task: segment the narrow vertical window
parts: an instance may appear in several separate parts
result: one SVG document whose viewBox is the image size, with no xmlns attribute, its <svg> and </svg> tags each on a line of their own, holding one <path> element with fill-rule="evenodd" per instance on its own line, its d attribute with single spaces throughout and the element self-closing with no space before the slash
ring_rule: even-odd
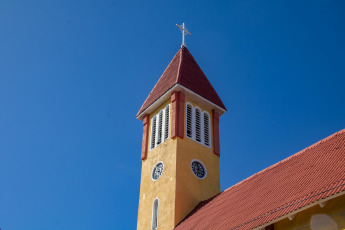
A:
<svg viewBox="0 0 345 230">
<path fill-rule="evenodd" d="M 210 145 L 209 136 L 210 136 L 209 133 L 209 117 L 207 113 L 204 113 L 204 141 L 205 145 L 209 146 Z"/>
<path fill-rule="evenodd" d="M 188 104 L 187 107 L 187 112 L 186 116 L 187 122 L 186 121 L 187 129 L 186 127 L 187 136 L 191 138 L 192 138 L 192 106 Z"/>
<path fill-rule="evenodd" d="M 151 135 L 151 148 L 152 150 L 155 146 L 156 130 L 156 114 L 152 119 L 152 123 L 151 128 L 152 126 Z"/>
<path fill-rule="evenodd" d="M 196 141 L 201 142 L 201 113 L 199 109 L 196 109 L 195 112 L 195 137 Z"/>
<path fill-rule="evenodd" d="M 153 203 L 152 219 L 152 230 L 156 230 L 158 227 L 158 198 L 156 198 Z"/>
<path fill-rule="evenodd" d="M 162 131 L 163 115 L 163 111 L 162 109 L 159 113 L 158 124 L 158 132 L 157 141 L 157 145 L 159 145 L 162 141 Z"/>
<path fill-rule="evenodd" d="M 151 132 L 151 142 L 150 144 L 151 148 L 149 149 L 153 149 L 159 145 L 163 142 L 168 139 L 169 135 L 170 123 L 170 106 L 169 104 L 163 109 L 162 109 L 156 114 L 152 117 Z"/>
<path fill-rule="evenodd" d="M 169 109 L 169 105 L 167 105 L 165 109 L 165 125 L 164 123 L 165 127 L 164 140 L 168 139 L 169 135 L 169 122 L 170 116 Z"/>
</svg>

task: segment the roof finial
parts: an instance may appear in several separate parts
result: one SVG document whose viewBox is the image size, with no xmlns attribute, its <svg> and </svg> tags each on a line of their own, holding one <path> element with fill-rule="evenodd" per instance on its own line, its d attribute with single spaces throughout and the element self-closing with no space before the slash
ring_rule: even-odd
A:
<svg viewBox="0 0 345 230">
<path fill-rule="evenodd" d="M 185 35 L 190 35 L 192 34 L 188 32 L 187 28 L 186 28 L 184 23 L 183 22 L 182 26 L 181 26 L 177 24 L 175 25 L 178 27 L 179 27 L 182 33 L 182 43 L 181 47 L 184 47 L 182 46 L 186 47 L 185 39 Z"/>
</svg>

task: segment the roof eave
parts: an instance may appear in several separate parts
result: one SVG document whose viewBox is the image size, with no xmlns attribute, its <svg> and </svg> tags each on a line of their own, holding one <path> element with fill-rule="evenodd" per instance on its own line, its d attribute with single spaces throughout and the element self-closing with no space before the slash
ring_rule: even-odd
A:
<svg viewBox="0 0 345 230">
<path fill-rule="evenodd" d="M 252 229 L 255 230 L 259 230 L 264 229 L 264 228 L 277 222 L 290 217 L 310 208 L 317 205 L 321 205 L 323 203 L 338 197 L 344 195 L 345 195 L 345 189 L 344 191 L 334 194 L 326 198 L 322 199 L 319 200 L 307 205 L 296 210 L 286 214 L 282 216 L 272 220 L 266 223 L 261 225 L 254 228 Z"/>
<path fill-rule="evenodd" d="M 156 100 L 139 114 L 136 117 L 137 119 L 142 120 L 146 114 L 150 114 L 151 113 L 160 105 L 165 101 L 168 100 L 171 95 L 172 91 L 183 91 L 187 94 L 195 96 L 199 98 L 204 102 L 216 110 L 217 110 L 220 116 L 224 114 L 227 110 L 222 108 L 214 103 L 201 96 L 180 84 L 177 83 L 167 91 Z"/>
</svg>

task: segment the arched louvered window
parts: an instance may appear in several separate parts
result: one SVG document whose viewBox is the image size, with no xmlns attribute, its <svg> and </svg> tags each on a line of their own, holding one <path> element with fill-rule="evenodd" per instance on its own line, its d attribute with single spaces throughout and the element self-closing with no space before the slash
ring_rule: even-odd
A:
<svg viewBox="0 0 345 230">
<path fill-rule="evenodd" d="M 209 129 L 210 131 L 209 125 L 210 121 L 209 123 L 209 116 L 205 111 L 204 113 L 204 144 L 208 146 L 210 145 L 210 136 Z"/>
<path fill-rule="evenodd" d="M 159 113 L 158 122 L 158 132 L 157 141 L 157 145 L 159 145 L 162 141 L 162 133 L 163 117 L 163 112 L 162 109 Z"/>
<path fill-rule="evenodd" d="M 192 106 L 189 104 L 187 105 L 186 114 L 187 112 L 186 117 L 187 121 L 186 122 L 187 127 L 186 128 L 186 135 L 191 138 L 192 138 Z"/>
<path fill-rule="evenodd" d="M 156 122 L 157 116 L 155 116 L 157 115 L 153 116 L 152 120 L 152 124 L 151 137 L 151 149 L 155 147 L 156 143 Z"/>
<path fill-rule="evenodd" d="M 193 107 L 190 103 L 187 103 L 186 108 L 186 136 L 208 147 L 211 147 L 210 126 L 210 117 L 209 113 L 205 111 L 200 111 L 202 110 L 197 107 Z"/>
<path fill-rule="evenodd" d="M 169 131 L 170 119 L 170 113 L 169 106 L 168 104 L 165 108 L 165 120 L 164 135 L 164 140 L 168 139 L 169 135 Z"/>
<path fill-rule="evenodd" d="M 153 203 L 152 218 L 152 228 L 150 229 L 155 230 L 158 228 L 158 209 L 159 203 L 158 198 L 156 198 Z"/>
<path fill-rule="evenodd" d="M 201 113 L 199 109 L 195 109 L 195 137 L 196 141 L 201 142 Z"/>
<path fill-rule="evenodd" d="M 155 148 L 156 147 L 163 142 L 168 139 L 169 135 L 170 117 L 170 105 L 167 105 L 164 109 L 160 110 L 158 114 L 155 114 L 152 118 L 152 123 L 151 128 L 152 126 L 151 133 L 151 149 Z"/>
</svg>

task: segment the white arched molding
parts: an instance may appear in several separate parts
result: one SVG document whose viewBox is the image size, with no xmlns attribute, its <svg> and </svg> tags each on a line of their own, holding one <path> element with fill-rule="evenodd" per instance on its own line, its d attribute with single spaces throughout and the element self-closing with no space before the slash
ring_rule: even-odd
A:
<svg viewBox="0 0 345 230">
<path fill-rule="evenodd" d="M 152 117 L 151 122 L 151 134 L 150 149 L 152 149 L 156 147 L 168 139 L 169 135 L 170 127 L 170 104 L 167 104 L 164 109 L 162 109 L 156 114 Z"/>
<path fill-rule="evenodd" d="M 156 198 L 155 199 L 153 202 L 152 215 L 152 219 L 151 230 L 156 230 L 158 227 L 158 214 L 159 204 L 159 200 L 160 199 Z"/>
<path fill-rule="evenodd" d="M 191 139 L 204 145 L 210 148 L 211 146 L 211 135 L 210 118 L 210 114 L 206 111 L 202 111 L 199 107 L 195 106 L 195 108 L 191 103 L 187 102 L 186 105 L 186 136 Z"/>
</svg>

